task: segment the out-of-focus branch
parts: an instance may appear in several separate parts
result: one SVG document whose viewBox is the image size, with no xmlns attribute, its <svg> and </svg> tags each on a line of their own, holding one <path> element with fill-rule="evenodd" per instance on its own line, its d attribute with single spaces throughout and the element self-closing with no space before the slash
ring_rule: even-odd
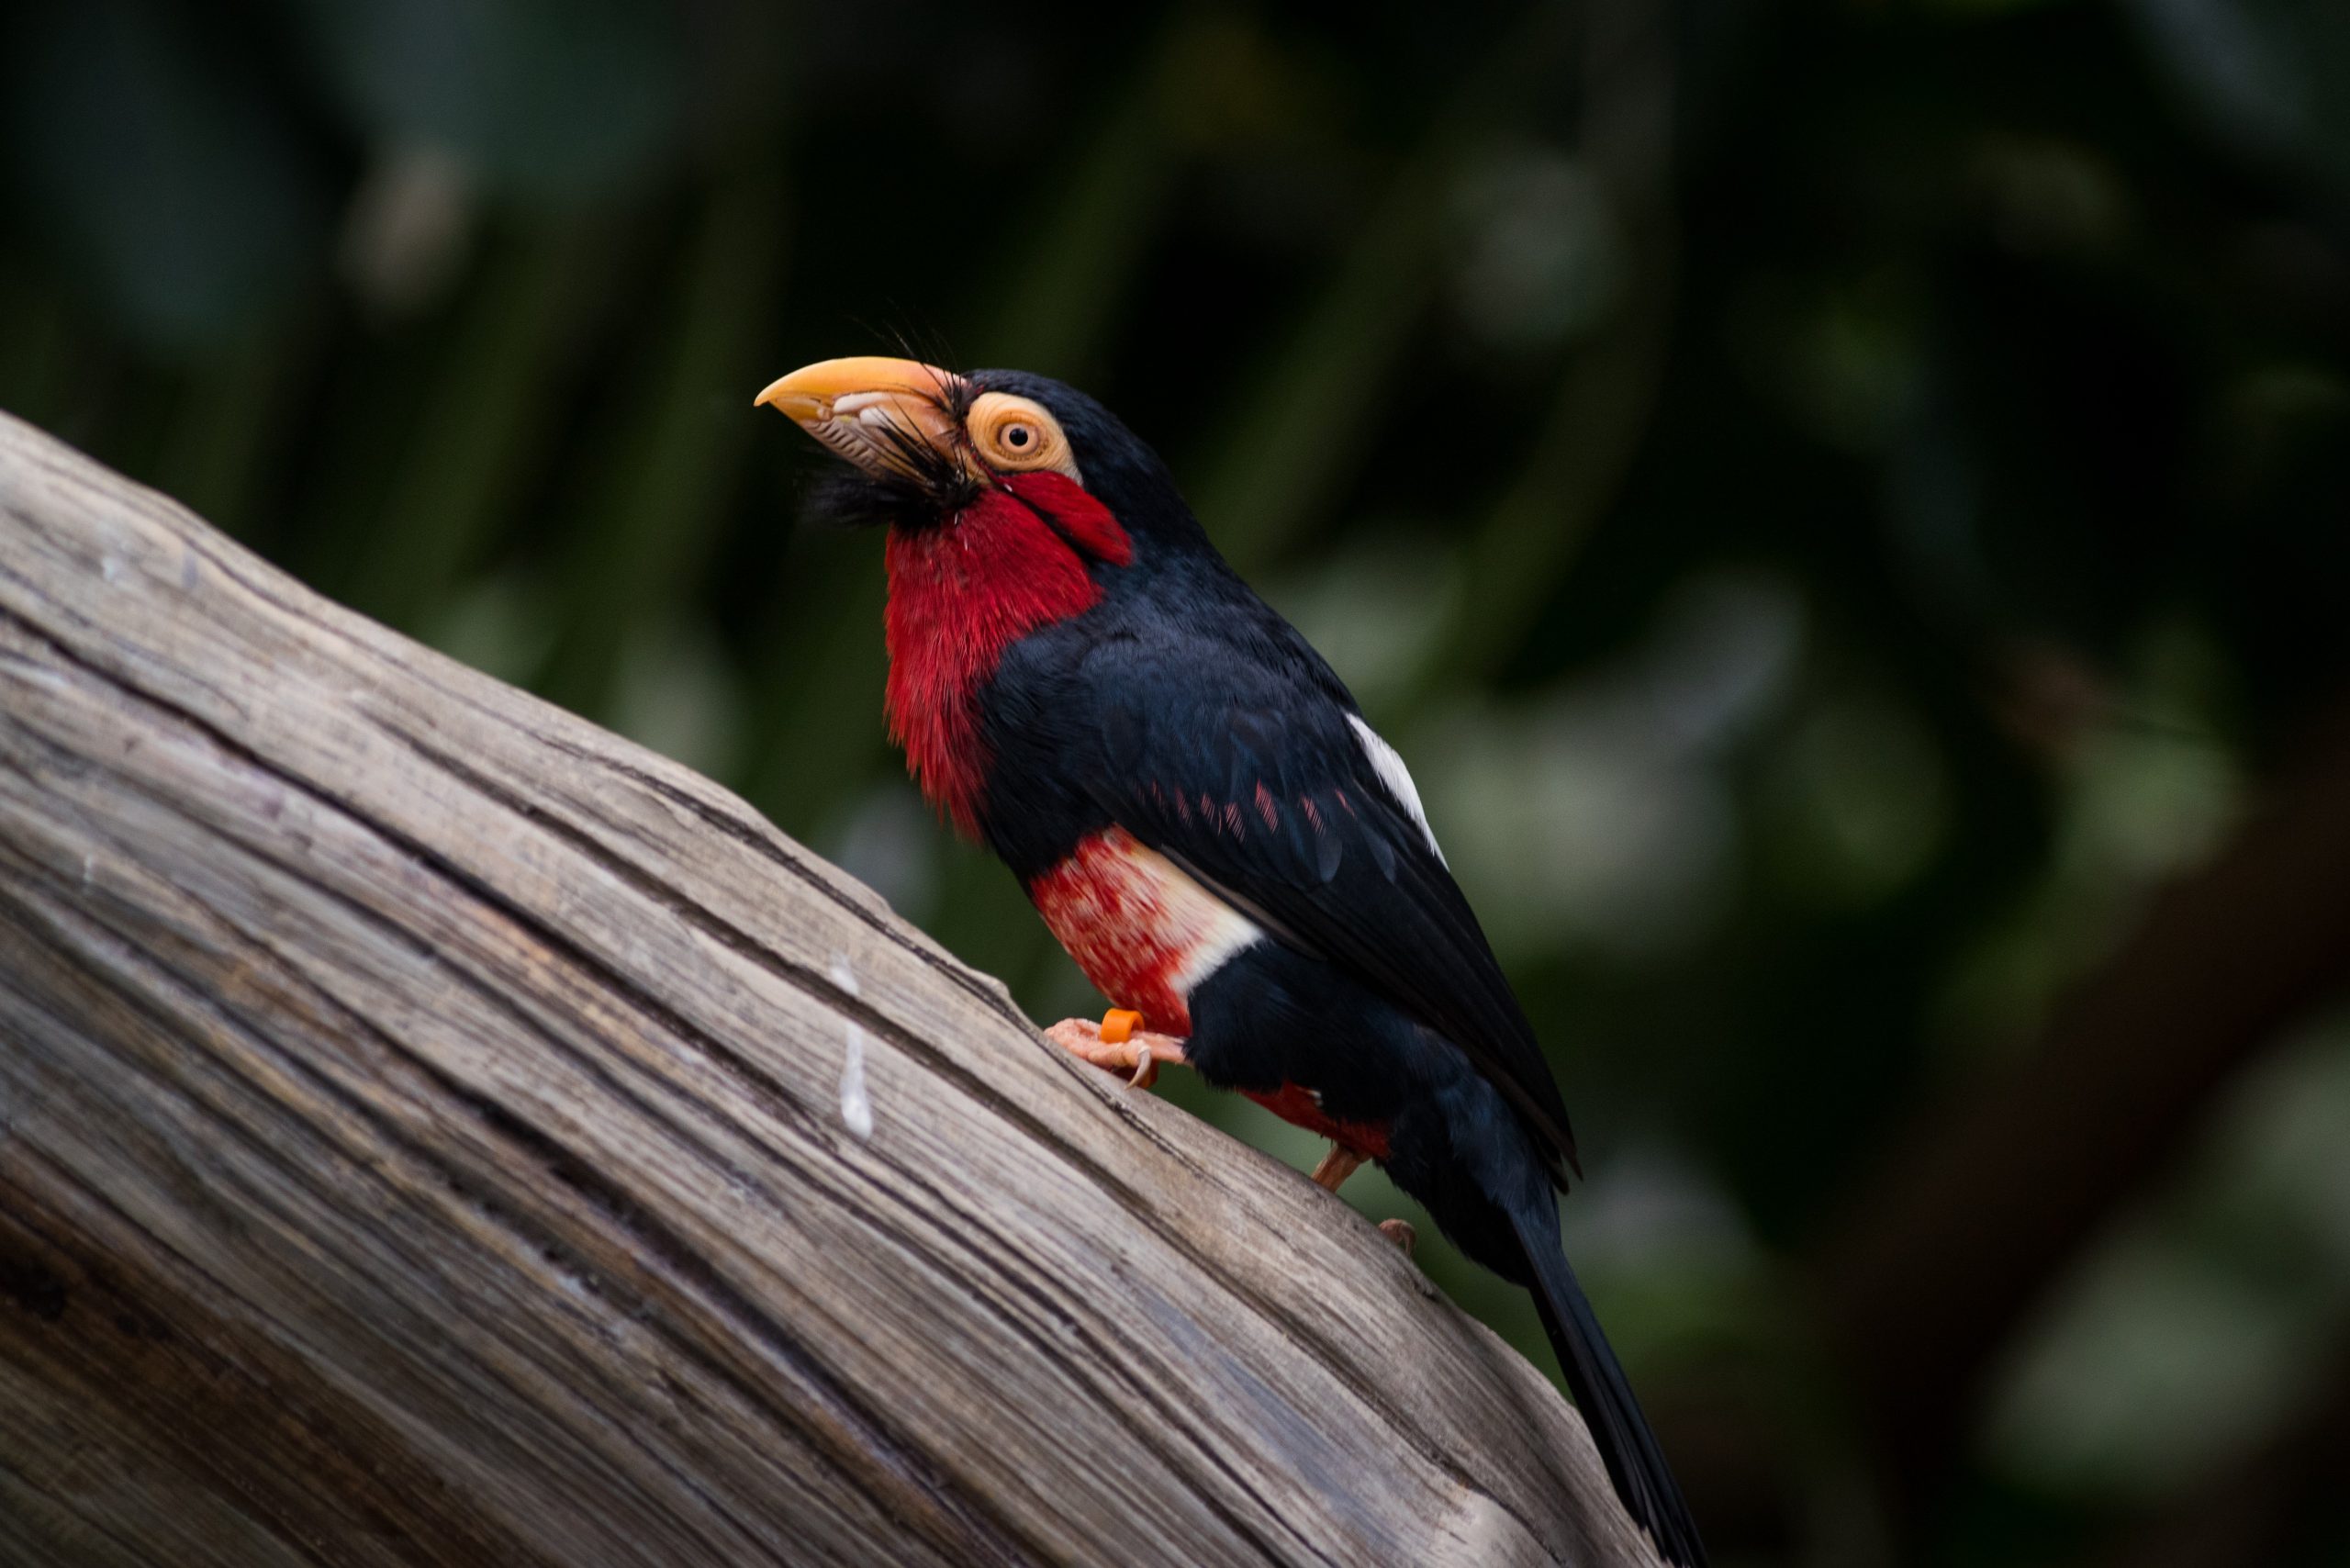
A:
<svg viewBox="0 0 2350 1568">
<path fill-rule="evenodd" d="M 2316 1392 L 2277 1432 L 2237 1462 L 2198 1484 L 2129 1535 L 2121 1547 L 2099 1559 L 2103 1568 L 2205 1568 L 2222 1563 L 2272 1563 L 2286 1562 L 2299 1533 L 2323 1515 L 2343 1531 L 2341 1499 L 2350 1495 L 2350 1343 L 2337 1352 L 2330 1374 L 2316 1383 Z"/>
<path fill-rule="evenodd" d="M 2040 1041 L 2013 1067 L 1893 1137 L 1889 1156 L 1830 1235 L 1817 1260 L 1824 1322 L 1870 1423 L 1888 1483 L 1913 1502 L 1968 1429 L 1992 1360 L 2063 1271 L 2200 1126 L 2216 1090 L 2288 1030 L 2350 984 L 2350 714 L 2337 714 L 2271 789 L 2267 800 L 2209 863 L 2160 893 L 2128 942 L 2054 1011 Z"/>
</svg>

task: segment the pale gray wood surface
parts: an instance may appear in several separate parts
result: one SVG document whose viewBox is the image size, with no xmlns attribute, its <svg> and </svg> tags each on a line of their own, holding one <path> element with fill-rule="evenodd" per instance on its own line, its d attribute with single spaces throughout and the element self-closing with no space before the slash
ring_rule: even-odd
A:
<svg viewBox="0 0 2350 1568">
<path fill-rule="evenodd" d="M 175 506 L 0 416 L 0 1563 L 73 1565 L 934 1563 L 1649 1563 L 1571 1410 L 1523 1361 L 1445 1302 L 1365 1223 L 1298 1174 L 1050 1049 L 1005 995 L 709 781 L 323 601 Z M 843 1070 L 861 1054 L 871 1135 L 844 1117 Z"/>
</svg>

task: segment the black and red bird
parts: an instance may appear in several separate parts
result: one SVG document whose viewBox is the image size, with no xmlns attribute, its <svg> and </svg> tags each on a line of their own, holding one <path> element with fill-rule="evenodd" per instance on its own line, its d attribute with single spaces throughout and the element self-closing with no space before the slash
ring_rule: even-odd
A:
<svg viewBox="0 0 2350 1568">
<path fill-rule="evenodd" d="M 1364 1159 L 1378 1161 L 1471 1258 L 1530 1290 L 1617 1494 L 1670 1562 L 1697 1568 L 1704 1552 L 1679 1489 L 1561 1248 L 1556 1202 L 1574 1161 L 1567 1112 L 1532 1030 L 1447 865 L 1402 758 L 1373 732 L 1332 668 L 1220 557 L 1156 454 L 1091 398 L 1042 376 L 1003 370 L 958 375 L 902 359 L 855 358 L 818 363 L 778 380 L 759 394 L 851 465 L 820 492 L 819 510 L 887 526 L 887 719 L 922 790 L 960 832 L 992 847 L 1113 1010 L 1102 1025 L 1069 1019 L 1047 1034 L 1090 1060 L 1147 1079 L 1159 1062 L 1187 1062 L 1212 1084 L 1243 1092 L 1335 1144 L 1316 1178 L 1333 1187 Z"/>
</svg>

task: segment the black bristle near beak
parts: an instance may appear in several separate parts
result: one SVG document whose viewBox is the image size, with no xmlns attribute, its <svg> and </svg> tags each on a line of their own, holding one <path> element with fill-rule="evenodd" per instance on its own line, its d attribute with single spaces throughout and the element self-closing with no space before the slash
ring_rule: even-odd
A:
<svg viewBox="0 0 2350 1568">
<path fill-rule="evenodd" d="M 820 525 L 852 528 L 897 526 L 921 528 L 942 524 L 978 498 L 982 487 L 961 462 L 958 452 L 942 450 L 894 423 L 867 428 L 868 438 L 884 444 L 900 465 L 875 471 L 845 457 L 843 466 L 830 466 L 810 482 L 802 510 L 803 520 Z M 936 400 L 959 433 L 975 393 L 959 378 L 942 385 Z"/>
<path fill-rule="evenodd" d="M 937 500 L 924 486 L 897 475 L 873 475 L 844 464 L 829 465 L 810 478 L 803 492 L 801 518 L 808 524 L 834 528 L 858 529 L 901 525 L 921 526 L 926 517 L 944 514 Z"/>
</svg>

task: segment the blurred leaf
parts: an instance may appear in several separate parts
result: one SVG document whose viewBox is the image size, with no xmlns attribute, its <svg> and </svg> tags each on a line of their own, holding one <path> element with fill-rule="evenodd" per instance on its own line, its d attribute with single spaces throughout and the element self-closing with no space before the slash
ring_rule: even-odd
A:
<svg viewBox="0 0 2350 1568">
<path fill-rule="evenodd" d="M 1439 285 L 1445 212 L 1460 171 L 1479 148 L 1525 114 L 1562 50 L 1561 7 L 1539 3 L 1482 58 L 1428 119 L 1418 146 L 1393 174 L 1336 274 L 1311 306 L 1293 335 L 1231 409 L 1224 443 L 1193 496 L 1223 553 L 1246 574 L 1272 562 L 1331 498 L 1369 445 L 1392 369 Z"/>
<path fill-rule="evenodd" d="M 610 707 L 613 729 L 704 774 L 722 778 L 732 770 L 744 738 L 742 695 L 733 667 L 703 624 L 688 621 L 638 626 L 623 652 Z"/>
<path fill-rule="evenodd" d="M 881 718 L 886 664 L 882 628 L 886 591 L 879 540 L 825 532 L 804 532 L 794 538 L 790 564 L 772 590 L 781 602 L 778 634 L 761 667 L 760 695 L 753 706 L 756 746 L 743 785 L 746 796 L 787 831 L 815 843 L 859 786 L 884 768 L 901 775 L 902 767 L 885 744 Z"/>
<path fill-rule="evenodd" d="M 510 572 L 485 577 L 447 592 L 420 630 L 424 640 L 452 657 L 514 684 L 525 683 L 542 665 L 556 633 L 551 596 L 543 580 Z"/>
<path fill-rule="evenodd" d="M 58 288 L 35 279 L 20 267 L 0 267 L 0 409 L 54 430 L 62 425 L 62 409 L 73 364 L 74 323 Z"/>
<path fill-rule="evenodd" d="M 2156 1499 L 2196 1473 L 2249 1449 L 2266 1425 L 2306 1393 L 2306 1374 L 2325 1362 L 2331 1324 L 2350 1308 L 2350 1254 L 2342 1250 L 2340 1130 L 2350 1114 L 2350 1034 L 2339 1025 L 2316 1032 L 2253 1076 L 2221 1110 L 2180 1192 L 2165 1199 L 2089 1261 L 2022 1349 L 1986 1433 L 1998 1462 L 2020 1472 L 2103 1491 Z M 2223 1227 L 2218 1249 L 2194 1225 L 2199 1210 Z"/>
<path fill-rule="evenodd" d="M 1465 584 L 1449 631 L 1414 696 L 1424 696 L 1443 683 L 1490 677 L 1516 651 L 1622 485 L 1647 434 L 1664 376 L 1677 297 L 1678 235 L 1670 200 L 1675 57 L 1663 13 L 1632 3 L 1595 8 L 1585 39 L 1578 156 L 1560 228 L 1571 211 L 1584 233 L 1581 315 L 1572 325 L 1591 330 L 1591 342 L 1570 354 L 1530 450 L 1464 549 Z"/>
<path fill-rule="evenodd" d="M 2350 9 L 2333 0 L 2133 0 L 2131 8 L 2172 77 L 2223 136 L 2250 151 L 2322 175 L 2334 183 L 2338 196 L 2350 190 Z"/>
<path fill-rule="evenodd" d="M 572 202 L 605 197 L 645 178 L 681 134 L 686 59 L 671 11 L 639 0 L 404 0 L 388 6 L 367 0 L 297 0 L 309 39 L 354 124 L 373 141 L 432 145 L 455 156 L 490 189 L 520 196 Z"/>
<path fill-rule="evenodd" d="M 274 454 L 270 446 L 284 431 L 283 404 L 290 386 L 318 351 L 316 323 L 304 321 L 203 356 L 188 375 L 155 461 L 153 483 L 228 532 L 242 535 L 251 532 L 256 495 Z"/>
<path fill-rule="evenodd" d="M 464 300 L 453 337 L 424 393 L 421 419 L 385 490 L 380 515 L 367 533 L 347 595 L 359 609 L 409 628 L 444 596 L 461 570 L 476 564 L 576 398 L 576 367 L 582 356 L 579 335 L 618 281 L 618 239 L 608 222 L 573 218 L 542 219 L 492 250 L 482 274 Z"/>
<path fill-rule="evenodd" d="M 1202 74 L 1214 66 L 1207 42 L 1221 30 L 1204 12 L 1185 6 L 1162 26 L 1156 42 L 1113 93 L 1105 118 L 1081 140 L 1082 156 L 1050 200 L 1041 204 L 1046 221 L 1035 231 L 1021 230 L 1004 257 L 1004 275 L 979 343 L 979 364 L 1007 364 L 1066 379 L 1079 379 L 1100 352 L 1113 311 L 1147 252 L 1175 174 L 1187 107 L 1202 93 Z"/>
<path fill-rule="evenodd" d="M 0 97 L 8 158 L 40 218 L 35 228 L 54 260 L 136 339 L 174 353 L 217 343 L 276 314 L 319 273 L 328 235 L 329 196 L 319 161 L 225 35 L 207 33 L 187 12 L 129 0 L 35 7 L 0 28 Z"/>
<path fill-rule="evenodd" d="M 567 622 L 550 661 L 543 689 L 578 711 L 601 712 L 631 630 L 666 619 L 707 558 L 738 473 L 744 445 L 755 427 L 751 398 L 771 375 L 756 351 L 759 329 L 780 297 L 788 205 L 775 149 L 755 148 L 723 173 L 699 206 L 662 312 L 665 327 L 643 373 L 611 384 L 612 417 L 621 433 L 597 469 L 583 527 L 569 550 Z"/>
<path fill-rule="evenodd" d="M 1864 907 L 1890 896 L 1925 869 L 1942 846 L 1950 827 L 1949 785 L 1932 739 L 1917 719 L 1885 693 L 1862 689 L 1826 692 L 1802 715 L 1769 762 L 1761 805 L 1761 848 L 1796 899 L 1827 907 Z"/>
<path fill-rule="evenodd" d="M 1449 124 L 1439 136 L 1443 145 L 1421 153 L 1398 172 L 1334 278 L 1294 336 L 1237 405 L 1226 444 L 1196 490 L 1197 506 L 1227 557 L 1246 573 L 1276 559 L 1360 456 L 1391 363 L 1401 352 L 1435 285 L 1438 252 L 1433 237 L 1449 169 Z"/>
<path fill-rule="evenodd" d="M 1451 308 L 1474 337 L 1492 353 L 1519 355 L 1555 348 L 1604 320 L 1620 292 L 1628 258 L 1605 185 L 1575 160 L 1539 144 L 1509 149 L 1467 172 L 1455 200 L 1465 239 L 1449 287 Z"/>
</svg>

